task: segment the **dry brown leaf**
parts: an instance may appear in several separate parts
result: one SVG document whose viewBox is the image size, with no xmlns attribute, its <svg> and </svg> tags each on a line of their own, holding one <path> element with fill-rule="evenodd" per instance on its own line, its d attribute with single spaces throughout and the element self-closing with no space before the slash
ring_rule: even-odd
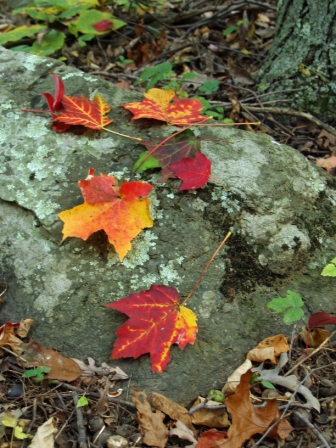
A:
<svg viewBox="0 0 336 448">
<path fill-rule="evenodd" d="M 258 13 L 257 17 L 256 22 L 266 23 L 270 23 L 270 21 L 269 17 L 261 13 Z"/>
<path fill-rule="evenodd" d="M 333 173 L 333 169 L 334 171 L 336 168 L 336 156 L 332 156 L 325 159 L 326 158 L 321 158 L 317 159 L 316 164 L 317 166 L 321 167 L 327 171 L 329 173 Z"/>
<path fill-rule="evenodd" d="M 217 442 L 218 447 L 233 448 L 240 448 L 245 441 L 256 434 L 264 434 L 267 429 L 280 417 L 280 412 L 275 400 L 270 400 L 264 408 L 256 408 L 250 401 L 250 381 L 253 375 L 250 370 L 241 376 L 241 382 L 237 387 L 234 395 L 232 395 L 225 400 L 228 410 L 231 414 L 232 418 L 232 424 L 227 433 L 228 439 Z M 288 422 L 281 421 L 272 435 L 277 437 L 286 438 L 293 429 Z"/>
<path fill-rule="evenodd" d="M 275 336 L 264 339 L 256 348 L 248 352 L 247 359 L 257 362 L 263 362 L 266 360 L 270 360 L 272 364 L 277 364 L 277 359 L 275 358 L 281 354 L 289 351 L 289 345 L 286 338 L 283 334 L 280 334 Z"/>
<path fill-rule="evenodd" d="M 192 422 L 196 425 L 206 426 L 212 428 L 216 427 L 217 428 L 225 428 L 231 425 L 228 416 L 226 409 L 222 408 L 217 410 L 202 408 L 191 414 Z M 198 398 L 192 407 L 196 406 L 200 403 L 206 399 L 199 397 Z M 207 404 L 210 405 L 219 405 L 219 403 L 209 401 Z"/>
<path fill-rule="evenodd" d="M 58 431 L 55 427 L 56 423 L 56 419 L 52 417 L 38 428 L 37 432 L 28 448 L 54 448 L 54 435 L 52 435 Z"/>
<path fill-rule="evenodd" d="M 0 334 L 0 347 L 4 347 L 7 346 L 16 354 L 20 356 L 22 352 L 21 347 L 23 343 L 22 340 L 16 337 L 15 332 L 16 329 L 14 324 L 7 322 L 2 328 L 2 330 Z"/>
<path fill-rule="evenodd" d="M 194 435 L 196 435 L 196 431 L 192 423 L 192 418 L 188 413 L 187 409 L 176 403 L 170 399 L 161 394 L 156 392 L 152 392 L 151 395 L 150 400 L 154 407 L 158 410 L 169 416 L 173 420 L 179 420 L 183 423 L 192 431 Z"/>
<path fill-rule="evenodd" d="M 132 399 L 137 409 L 137 418 L 143 438 L 143 442 L 147 445 L 161 448 L 165 447 L 167 441 L 168 431 L 166 427 L 163 423 L 165 416 L 166 415 L 159 411 L 153 412 L 152 411 L 145 392 L 134 389 L 133 388 L 134 394 Z"/>
<path fill-rule="evenodd" d="M 33 319 L 21 319 L 19 327 L 16 330 L 16 334 L 21 338 L 22 338 L 26 337 L 29 331 L 31 326 L 34 321 Z"/>
<path fill-rule="evenodd" d="M 118 367 L 113 367 L 105 363 L 102 363 L 101 366 L 95 366 L 95 360 L 89 357 L 88 358 L 88 364 L 86 364 L 82 361 L 75 358 L 70 358 L 78 364 L 82 371 L 82 376 L 93 376 L 96 374 L 105 375 L 109 375 L 109 378 L 111 381 L 116 380 L 125 380 L 129 378 L 127 374 L 117 366 Z"/>
<path fill-rule="evenodd" d="M 185 424 L 178 420 L 178 421 L 175 422 L 175 428 L 171 428 L 169 434 L 171 436 L 175 435 L 181 438 L 189 441 L 193 443 L 185 448 L 196 448 L 197 444 L 197 440 L 194 438 L 193 433 Z"/>
<path fill-rule="evenodd" d="M 46 366 L 52 368 L 47 375 L 47 379 L 56 379 L 60 381 L 66 381 L 70 382 L 75 380 L 82 374 L 82 370 L 74 360 L 64 357 L 59 353 L 51 349 L 47 349 L 37 341 L 31 340 L 28 344 L 22 343 L 21 347 L 22 349 L 22 356 L 29 366 Z"/>
<path fill-rule="evenodd" d="M 237 386 L 239 385 L 241 377 L 246 372 L 253 367 L 251 361 L 247 359 L 246 359 L 243 364 L 240 365 L 228 378 L 226 383 L 222 389 L 223 394 L 226 396 L 233 394 Z"/>
<path fill-rule="evenodd" d="M 255 84 L 255 82 L 251 75 L 250 75 L 248 71 L 236 65 L 237 64 L 233 61 L 234 60 L 229 58 L 228 60 L 229 72 L 235 83 L 243 85 L 251 85 Z"/>
<path fill-rule="evenodd" d="M 322 328 L 320 329 L 316 329 L 312 331 L 308 331 L 306 327 L 302 327 L 301 331 L 299 335 L 304 344 L 307 344 L 309 348 L 310 347 L 314 347 L 314 348 L 318 347 L 328 338 L 329 334 L 328 330 Z"/>
</svg>

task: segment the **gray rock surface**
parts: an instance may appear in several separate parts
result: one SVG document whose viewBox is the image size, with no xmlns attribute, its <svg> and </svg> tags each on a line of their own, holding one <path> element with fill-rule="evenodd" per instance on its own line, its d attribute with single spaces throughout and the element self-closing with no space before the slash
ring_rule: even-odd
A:
<svg viewBox="0 0 336 448">
<path fill-rule="evenodd" d="M 0 307 L 0 322 L 19 320 L 23 317 L 35 318 L 31 337 L 45 345 L 59 350 L 66 356 L 84 359 L 89 356 L 100 362 L 107 361 L 116 337 L 114 332 L 126 319 L 125 315 L 104 306 L 108 303 L 158 283 L 177 287 L 182 298 L 188 294 L 213 252 L 228 231 L 232 229 L 233 235 L 212 264 L 188 305 L 198 315 L 199 331 L 196 343 L 182 350 L 172 347 L 172 361 L 162 375 L 151 373 L 149 356 L 109 361 L 133 376 L 131 385 L 139 389 L 156 390 L 183 404 L 214 387 L 220 387 L 230 373 L 244 359 L 246 352 L 263 338 L 283 331 L 289 336 L 291 328 L 284 325 L 280 316 L 273 316 L 265 306 L 267 302 L 291 289 L 301 294 L 305 304 L 305 315 L 321 310 L 334 312 L 335 279 L 320 277 L 321 268 L 336 254 L 335 179 L 318 169 L 290 147 L 276 143 L 268 136 L 228 128 L 199 128 L 195 130 L 202 139 L 202 151 L 213 161 L 213 178 L 227 189 L 210 184 L 195 192 L 178 192 L 179 180 L 170 180 L 161 186 L 158 173 L 146 173 L 143 178 L 155 183 L 156 187 L 152 195 L 154 227 L 143 232 L 134 240 L 133 248 L 121 264 L 102 231 L 85 241 L 70 237 L 60 246 L 62 225 L 56 213 L 83 203 L 77 180 L 86 178 L 89 166 L 100 172 L 126 177 L 143 148 L 134 142 L 106 132 L 87 132 L 81 136 L 71 133 L 58 134 L 51 130 L 49 117 L 20 111 L 20 107 L 39 109 L 45 104 L 40 92 L 53 91 L 52 70 L 64 80 L 67 94 L 92 96 L 97 90 L 112 106 L 113 130 L 147 139 L 160 135 L 168 136 L 174 129 L 166 126 L 151 126 L 130 120 L 130 113 L 117 106 L 130 101 L 141 100 L 142 95 L 116 89 L 112 84 L 68 67 L 58 61 L 1 49 L 0 54 L 0 281 L 4 281 L 10 286 Z"/>
</svg>

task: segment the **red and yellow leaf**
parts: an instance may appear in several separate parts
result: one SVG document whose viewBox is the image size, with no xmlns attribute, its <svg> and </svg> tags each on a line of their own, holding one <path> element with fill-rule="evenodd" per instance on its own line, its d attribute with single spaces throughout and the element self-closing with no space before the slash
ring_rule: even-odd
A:
<svg viewBox="0 0 336 448">
<path fill-rule="evenodd" d="M 136 358 L 149 352 L 153 370 L 162 374 L 170 360 L 170 348 L 172 344 L 178 344 L 182 350 L 187 343 L 194 344 L 198 328 L 196 324 L 196 317 L 192 310 L 180 304 L 177 290 L 173 287 L 153 285 L 149 290 L 132 294 L 116 302 L 106 305 L 122 312 L 131 318 L 116 331 L 118 337 L 111 354 L 111 358 L 131 357 Z"/>
<path fill-rule="evenodd" d="M 203 187 L 207 182 L 211 174 L 211 162 L 203 153 L 197 152 L 194 158 L 184 158 L 178 162 L 170 164 L 169 168 L 174 174 L 176 176 L 183 181 L 181 186 L 180 186 L 179 190 L 183 190 L 196 189 Z"/>
<path fill-rule="evenodd" d="M 134 115 L 132 119 L 133 120 L 141 118 L 150 118 L 166 122 L 168 124 L 182 126 L 203 121 L 210 118 L 199 114 L 203 108 L 203 106 L 199 100 L 186 98 L 182 99 L 177 98 L 173 90 L 165 90 L 154 88 L 145 93 L 144 92 L 145 99 L 141 102 L 128 103 L 123 105 L 124 108 L 131 111 Z"/>
<path fill-rule="evenodd" d="M 99 230 L 105 230 L 109 241 L 114 247 L 122 262 L 127 253 L 131 248 L 131 242 L 144 228 L 153 226 L 153 221 L 150 214 L 150 200 L 146 197 L 153 187 L 147 183 L 139 181 L 135 182 L 124 182 L 119 188 L 117 178 L 103 174 L 100 176 L 94 176 L 94 169 L 90 168 L 88 177 L 85 180 L 79 181 L 79 186 L 85 199 L 84 203 L 70 210 L 63 211 L 58 215 L 64 223 L 63 234 L 63 241 L 68 237 L 72 236 L 81 238 L 85 240 L 93 233 Z"/>
<path fill-rule="evenodd" d="M 99 130 L 108 125 L 113 121 L 105 116 L 112 108 L 106 101 L 101 98 L 99 94 L 96 94 L 93 101 L 84 96 L 75 97 L 64 95 L 62 102 L 64 108 L 64 112 L 54 118 L 54 123 L 60 122 L 72 125 L 82 125 L 89 128 Z"/>
</svg>

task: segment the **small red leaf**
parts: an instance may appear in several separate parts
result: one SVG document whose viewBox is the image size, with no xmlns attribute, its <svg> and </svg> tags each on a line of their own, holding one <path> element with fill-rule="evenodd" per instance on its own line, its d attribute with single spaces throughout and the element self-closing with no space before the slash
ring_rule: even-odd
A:
<svg viewBox="0 0 336 448">
<path fill-rule="evenodd" d="M 181 186 L 179 190 L 197 189 L 203 187 L 207 182 L 210 176 L 211 172 L 211 162 L 203 153 L 197 152 L 194 159 L 187 158 L 183 158 L 180 162 L 170 164 L 168 169 L 171 169 L 175 175 L 183 181 Z"/>
<path fill-rule="evenodd" d="M 325 312 L 321 311 L 323 312 L 317 312 L 311 315 L 308 320 L 308 326 L 309 330 L 312 330 L 317 327 L 327 325 L 336 325 L 336 317 L 331 316 L 329 313 Z"/>
<path fill-rule="evenodd" d="M 41 95 L 45 97 L 47 101 L 50 111 L 51 112 L 57 112 L 63 109 L 62 101 L 64 93 L 64 85 L 62 81 L 56 74 L 52 73 L 52 74 L 54 78 L 55 96 L 54 97 L 49 93 L 42 93 Z"/>
<path fill-rule="evenodd" d="M 107 20 L 102 20 L 92 25 L 96 30 L 100 32 L 104 32 L 105 31 L 113 28 L 113 24 L 111 21 Z"/>
<path fill-rule="evenodd" d="M 215 443 L 218 441 L 227 438 L 227 433 L 225 432 L 220 432 L 215 429 L 211 429 L 201 434 L 198 440 L 197 448 L 203 448 L 217 447 L 219 446 Z"/>
</svg>

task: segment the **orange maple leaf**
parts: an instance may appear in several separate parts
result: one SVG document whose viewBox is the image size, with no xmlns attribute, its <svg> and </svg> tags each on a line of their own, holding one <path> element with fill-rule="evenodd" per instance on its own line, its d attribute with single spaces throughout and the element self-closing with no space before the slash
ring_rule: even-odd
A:
<svg viewBox="0 0 336 448">
<path fill-rule="evenodd" d="M 280 416 L 280 412 L 275 399 L 270 401 L 262 408 L 255 407 L 250 401 L 250 381 L 253 375 L 250 369 L 249 371 L 242 375 L 240 383 L 237 387 L 234 394 L 228 397 L 224 402 L 232 416 L 232 424 L 227 433 L 228 438 L 221 441 L 217 441 L 211 448 L 240 448 L 245 441 L 256 434 L 264 434 L 271 424 L 278 420 Z M 285 439 L 293 429 L 287 420 L 283 419 L 270 433 L 268 437 Z"/>
<path fill-rule="evenodd" d="M 131 111 L 134 115 L 131 120 L 142 118 L 151 118 L 167 122 L 167 124 L 182 126 L 206 120 L 210 118 L 199 114 L 204 107 L 198 99 L 191 99 L 187 98 L 183 99 L 178 99 L 173 90 L 165 90 L 154 88 L 145 93 L 144 92 L 145 99 L 141 102 L 128 103 L 123 105 L 124 108 Z"/>
<path fill-rule="evenodd" d="M 172 344 L 178 344 L 182 350 L 187 343 L 194 344 L 198 328 L 196 324 L 197 319 L 193 311 L 180 304 L 177 290 L 171 287 L 154 285 L 149 290 L 132 294 L 116 302 L 105 305 L 124 313 L 130 317 L 116 332 L 118 337 L 111 354 L 111 358 L 131 357 L 136 358 L 146 353 L 150 353 L 150 358 L 152 365 L 152 371 L 163 372 L 170 360 L 170 348 Z"/>
<path fill-rule="evenodd" d="M 117 179 L 114 176 L 102 174 L 99 176 L 94 176 L 94 169 L 90 168 L 88 177 L 84 180 L 79 181 L 79 186 L 86 202 L 69 210 L 63 211 L 58 215 L 64 223 L 62 242 L 69 236 L 79 237 L 85 240 L 93 233 L 99 230 L 104 230 L 108 237 L 109 242 L 114 245 L 121 262 L 127 253 L 131 248 L 131 242 L 141 231 L 144 228 L 153 226 L 153 221 L 150 214 L 150 200 L 146 197 L 153 187 L 147 183 L 139 181 L 135 182 L 124 182 L 119 188 Z"/>
<path fill-rule="evenodd" d="M 62 99 L 62 104 L 64 108 L 64 112 L 54 117 L 53 122 L 62 122 L 71 125 L 82 125 L 89 128 L 100 130 L 102 129 L 113 121 L 105 116 L 112 108 L 98 93 L 94 97 L 93 101 L 84 96 L 75 97 L 64 95 Z"/>
</svg>

